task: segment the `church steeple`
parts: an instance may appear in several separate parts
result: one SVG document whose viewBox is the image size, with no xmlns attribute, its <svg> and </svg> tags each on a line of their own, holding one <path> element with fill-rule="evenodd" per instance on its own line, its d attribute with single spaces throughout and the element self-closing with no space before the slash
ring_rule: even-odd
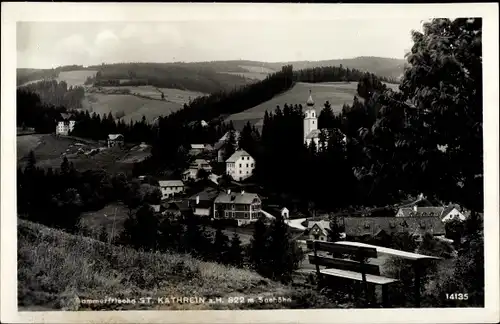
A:
<svg viewBox="0 0 500 324">
<path fill-rule="evenodd" d="M 309 90 L 309 95 L 310 93 L 308 100 L 307 99 L 306 105 L 310 107 L 314 106 L 314 101 L 312 97 L 311 90 Z"/>
</svg>

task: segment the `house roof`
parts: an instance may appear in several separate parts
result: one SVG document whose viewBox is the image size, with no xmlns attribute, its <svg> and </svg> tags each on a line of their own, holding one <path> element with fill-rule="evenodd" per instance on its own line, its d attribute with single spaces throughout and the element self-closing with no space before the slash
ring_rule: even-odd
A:
<svg viewBox="0 0 500 324">
<path fill-rule="evenodd" d="M 399 232 L 420 233 L 429 232 L 436 236 L 445 233 L 444 225 L 439 217 L 420 216 L 420 217 L 349 217 L 344 217 L 343 219 L 346 235 L 349 236 L 377 235 L 382 230 L 389 234 Z"/>
<path fill-rule="evenodd" d="M 415 216 L 416 217 L 421 216 L 419 217 L 432 216 L 439 216 L 443 215 L 444 207 L 417 207 L 415 212 L 413 207 L 408 207 L 404 208 L 400 208 L 402 209 L 398 210 L 402 212 L 404 217 L 411 217 Z"/>
<path fill-rule="evenodd" d="M 208 201 L 213 202 L 213 201 L 219 194 L 219 192 L 217 190 L 209 188 L 195 194 L 190 197 L 189 196 L 189 200 L 197 200 L 195 199 L 199 196 L 200 201 Z"/>
<path fill-rule="evenodd" d="M 195 159 L 192 164 L 195 164 L 199 166 L 203 164 L 209 164 L 209 162 L 205 159 Z"/>
<path fill-rule="evenodd" d="M 284 210 L 288 211 L 288 208 L 284 207 L 280 209 L 280 212 L 283 212 Z"/>
<path fill-rule="evenodd" d="M 318 226 L 323 233 L 324 234 L 326 235 L 327 233 L 327 229 L 330 228 L 330 223 L 329 221 L 321 220 L 319 221 L 309 221 L 308 224 L 308 229 L 312 229 L 314 226 Z"/>
<path fill-rule="evenodd" d="M 183 200 L 181 201 L 176 201 L 165 204 L 165 208 L 168 210 L 174 210 L 185 211 L 190 209 L 187 200 Z"/>
<path fill-rule="evenodd" d="M 203 149 L 205 148 L 205 144 L 191 144 L 191 149 Z"/>
<path fill-rule="evenodd" d="M 325 131 L 328 137 L 332 136 L 334 134 L 337 136 L 343 137 L 343 141 L 347 140 L 346 139 L 346 136 L 340 129 L 336 128 L 324 128 L 322 129 L 316 129 L 311 131 L 306 137 L 306 139 L 309 139 L 318 138 L 321 132 L 321 131 Z"/>
<path fill-rule="evenodd" d="M 159 183 L 160 187 L 175 187 L 184 186 L 184 185 L 183 181 L 179 180 L 160 180 Z"/>
<path fill-rule="evenodd" d="M 237 162 L 240 157 L 247 156 L 251 157 L 250 153 L 249 155 L 245 150 L 238 150 L 225 161 L 228 162 Z"/>
<path fill-rule="evenodd" d="M 231 194 L 223 193 L 219 194 L 216 198 L 214 202 L 217 203 L 223 203 L 244 204 L 250 204 L 256 199 L 260 200 L 260 199 L 257 194 L 244 192 L 246 193 L 229 193 Z"/>
<path fill-rule="evenodd" d="M 115 140 L 121 138 L 123 138 L 123 135 L 121 134 L 109 134 L 108 137 L 109 140 Z"/>
<path fill-rule="evenodd" d="M 68 113 L 60 113 L 60 117 L 64 120 L 68 120 L 72 118 L 73 116 L 72 114 Z"/>
</svg>

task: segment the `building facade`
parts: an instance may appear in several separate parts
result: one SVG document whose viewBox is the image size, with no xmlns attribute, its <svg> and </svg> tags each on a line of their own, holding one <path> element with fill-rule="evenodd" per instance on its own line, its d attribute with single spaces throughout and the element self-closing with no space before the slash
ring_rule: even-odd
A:
<svg viewBox="0 0 500 324">
<path fill-rule="evenodd" d="M 246 179 L 252 176 L 255 168 L 255 160 L 246 151 L 242 150 L 237 150 L 226 162 L 226 173 L 230 176 L 236 181 L 241 181 Z"/>
<path fill-rule="evenodd" d="M 180 180 L 160 180 L 159 183 L 160 188 L 162 195 L 162 199 L 166 199 L 171 197 L 177 194 L 183 193 L 185 189 L 184 183 Z"/>
<path fill-rule="evenodd" d="M 325 128 L 321 129 L 318 128 L 318 117 L 317 113 L 315 109 L 315 104 L 310 91 L 310 95 L 306 103 L 306 109 L 304 113 L 303 132 L 304 130 L 304 142 L 308 147 L 313 141 L 318 149 L 320 146 L 320 134 L 324 132 L 325 138 L 327 140 L 332 137 L 335 136 L 339 137 L 341 142 L 345 144 L 347 141 L 347 137 L 340 130 L 336 128 L 328 129 Z"/>
<path fill-rule="evenodd" d="M 237 221 L 239 225 L 247 224 L 258 220 L 261 216 L 261 201 L 257 194 L 251 193 L 247 193 L 243 191 L 240 193 L 232 193 L 229 191 L 226 193 L 219 194 L 214 201 L 214 206 L 213 211 L 214 219 L 233 219 Z"/>
<path fill-rule="evenodd" d="M 57 124 L 56 127 L 56 135 L 61 135 L 66 136 L 70 134 L 73 130 L 76 123 L 76 121 L 72 119 L 71 115 L 66 113 L 62 113 L 60 119 Z"/>
<path fill-rule="evenodd" d="M 107 141 L 108 147 L 120 146 L 120 147 L 124 145 L 124 136 L 121 134 L 110 134 L 108 135 L 108 139 Z"/>
</svg>

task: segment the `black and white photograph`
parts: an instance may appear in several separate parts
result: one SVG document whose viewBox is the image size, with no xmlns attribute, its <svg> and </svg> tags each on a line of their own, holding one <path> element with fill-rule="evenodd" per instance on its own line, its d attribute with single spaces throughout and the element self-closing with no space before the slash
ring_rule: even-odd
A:
<svg viewBox="0 0 500 324">
<path fill-rule="evenodd" d="M 2 300 L 26 315 L 24 322 L 48 322 L 45 312 L 57 312 L 53 320 L 64 322 L 96 320 L 148 322 L 252 322 L 257 310 L 267 310 L 269 322 L 337 322 L 336 310 L 367 311 L 363 322 L 404 321 L 398 311 L 445 310 L 456 321 L 477 320 L 495 322 L 499 320 L 498 195 L 498 5 L 407 5 L 381 5 L 105 3 L 84 4 L 28 3 L 17 7 L 15 3 L 2 4 L 2 287 Z M 331 315 L 298 315 L 297 311 L 329 310 Z M 157 311 L 182 311 L 169 320 L 167 312 L 149 321 Z M 418 319 L 445 324 L 446 316 Z M 3 50 L 6 43 L 12 47 L 8 62 Z M 460 315 L 468 309 L 478 311 L 477 316 Z M 377 310 L 394 310 L 379 318 Z M 147 311 L 133 318 L 134 311 Z"/>
</svg>

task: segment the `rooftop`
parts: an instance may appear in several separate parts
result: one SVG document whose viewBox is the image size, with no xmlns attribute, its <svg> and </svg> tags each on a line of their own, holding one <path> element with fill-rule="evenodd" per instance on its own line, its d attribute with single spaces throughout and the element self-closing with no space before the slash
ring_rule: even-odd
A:
<svg viewBox="0 0 500 324">
<path fill-rule="evenodd" d="M 160 187 L 175 187 L 184 186 L 184 185 L 183 181 L 179 180 L 160 180 L 159 183 Z"/>
<path fill-rule="evenodd" d="M 403 213 L 404 217 L 414 217 L 421 216 L 419 217 L 432 216 L 441 216 L 446 208 L 442 207 L 416 207 L 416 211 L 415 212 L 415 207 L 404 207 L 406 208 L 402 208 L 399 210 Z"/>
<path fill-rule="evenodd" d="M 250 204 L 256 200 L 260 200 L 257 194 L 253 193 L 248 193 L 244 192 L 246 193 L 222 193 L 217 196 L 214 202 L 217 203 L 224 203 L 229 204 L 227 203 L 238 204 Z"/>
<path fill-rule="evenodd" d="M 314 104 L 315 104 L 313 99 L 312 97 L 311 90 L 309 90 L 310 95 L 309 96 L 308 101 L 307 99 L 306 105 L 310 107 L 314 106 Z"/>
<path fill-rule="evenodd" d="M 123 138 L 123 135 L 121 134 L 109 134 L 108 137 L 109 140 L 115 140 L 121 138 Z"/>
<path fill-rule="evenodd" d="M 445 233 L 444 225 L 438 216 L 431 217 L 427 216 L 421 216 L 419 217 L 344 217 L 343 221 L 345 228 L 346 236 L 353 236 L 376 235 L 382 230 L 389 234 L 399 232 L 409 232 L 410 234 L 417 233 L 428 232 L 434 235 L 439 235 Z"/>
<path fill-rule="evenodd" d="M 230 156 L 226 162 L 234 162 L 238 161 L 239 158 L 245 156 L 251 156 L 244 150 L 239 150 L 237 151 Z"/>
</svg>

